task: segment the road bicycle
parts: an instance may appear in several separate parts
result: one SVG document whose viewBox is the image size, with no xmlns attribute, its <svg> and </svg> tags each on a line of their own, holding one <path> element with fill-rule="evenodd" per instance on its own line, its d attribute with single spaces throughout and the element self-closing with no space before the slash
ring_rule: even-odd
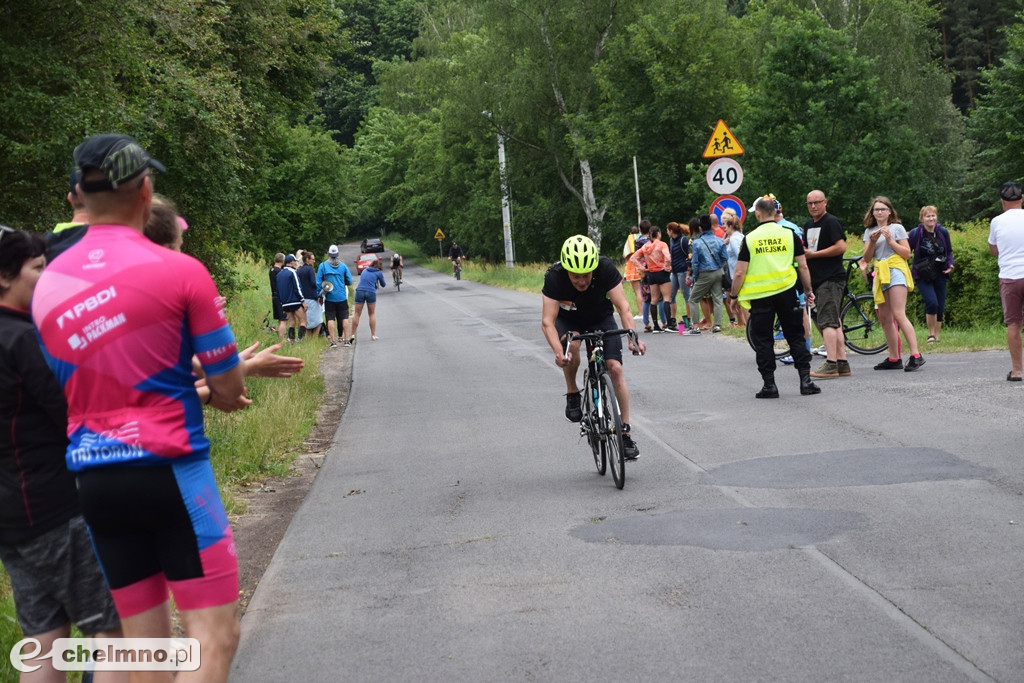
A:
<svg viewBox="0 0 1024 683">
<path fill-rule="evenodd" d="M 846 345 L 850 350 L 863 355 L 873 355 L 879 353 L 887 348 L 884 331 L 877 318 L 874 297 L 871 293 L 854 293 L 850 286 L 854 272 L 859 272 L 858 264 L 861 256 L 842 258 L 846 268 L 846 281 L 843 293 L 843 302 L 840 313 Z M 773 327 L 775 358 L 782 358 L 790 354 L 789 346 L 783 336 L 780 321 L 776 318 Z M 746 334 L 748 342 L 752 349 L 751 329 L 748 323 Z"/>
<path fill-rule="evenodd" d="M 566 356 L 573 341 L 581 340 L 587 355 L 587 366 L 584 372 L 582 399 L 583 418 L 580 424 L 581 437 L 586 439 L 591 448 L 598 473 L 604 476 L 610 463 L 615 486 L 622 490 L 625 482 L 623 429 L 617 396 L 604 358 L 604 338 L 610 336 L 627 335 L 637 349 L 639 339 L 635 330 L 616 329 L 577 333 L 571 332 L 564 336 Z"/>
<path fill-rule="evenodd" d="M 454 263 L 454 276 L 456 280 L 461 280 L 461 270 L 462 272 L 461 260 L 456 260 Z"/>
<path fill-rule="evenodd" d="M 401 282 L 400 271 L 396 268 L 392 268 L 393 280 L 394 286 L 395 284 L 396 291 L 400 291 Z"/>
</svg>

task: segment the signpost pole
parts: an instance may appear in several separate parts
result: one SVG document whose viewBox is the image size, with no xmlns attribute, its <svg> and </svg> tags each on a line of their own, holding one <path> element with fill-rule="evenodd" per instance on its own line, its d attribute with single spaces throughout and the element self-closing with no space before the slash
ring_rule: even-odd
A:
<svg viewBox="0 0 1024 683">
<path fill-rule="evenodd" d="M 636 192 L 637 214 L 637 225 L 639 226 L 641 219 L 641 208 L 639 188 L 638 175 L 636 156 L 633 156 L 634 175 Z"/>
<path fill-rule="evenodd" d="M 502 195 L 501 207 L 502 207 L 503 232 L 506 266 L 513 269 L 515 260 L 514 249 L 511 232 L 511 209 L 510 192 L 505 152 L 504 135 L 499 131 L 497 136 L 498 140 L 499 172 Z"/>
</svg>

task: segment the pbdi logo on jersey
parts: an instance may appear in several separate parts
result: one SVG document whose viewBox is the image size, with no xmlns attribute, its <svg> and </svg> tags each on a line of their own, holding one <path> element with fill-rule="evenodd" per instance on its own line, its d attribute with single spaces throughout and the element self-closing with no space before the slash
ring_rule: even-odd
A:
<svg viewBox="0 0 1024 683">
<path fill-rule="evenodd" d="M 87 311 L 93 311 L 112 300 L 117 296 L 114 286 L 112 284 L 110 287 L 100 291 L 75 304 L 60 315 L 57 319 L 58 328 L 63 329 L 65 325 L 65 321 L 73 321 L 81 317 L 82 314 Z"/>
</svg>

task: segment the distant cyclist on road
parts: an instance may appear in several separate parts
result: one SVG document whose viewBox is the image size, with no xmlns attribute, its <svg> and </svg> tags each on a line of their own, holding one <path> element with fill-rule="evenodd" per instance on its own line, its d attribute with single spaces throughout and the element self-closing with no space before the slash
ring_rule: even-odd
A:
<svg viewBox="0 0 1024 683">
<path fill-rule="evenodd" d="M 589 237 L 575 234 L 562 245 L 560 262 L 553 264 L 546 272 L 543 288 L 542 331 L 555 355 L 555 363 L 563 369 L 567 388 L 565 416 L 570 422 L 580 422 L 582 418 L 581 397 L 576 378 L 580 362 L 580 341 L 574 342 L 566 356 L 561 338 L 569 332 L 583 333 L 588 331 L 617 329 L 613 313 L 618 310 L 622 328 L 636 331 L 634 319 L 621 284 L 623 278 L 610 258 L 599 255 L 596 245 Z M 622 342 L 620 336 L 609 336 L 604 341 L 605 359 L 618 399 L 623 425 L 624 458 L 632 460 L 639 456 L 639 450 L 630 435 L 628 390 L 622 366 Z M 629 340 L 630 351 L 645 354 L 645 344 Z"/>
<path fill-rule="evenodd" d="M 455 274 L 456 267 L 460 264 L 462 259 L 465 256 L 463 251 L 459 245 L 454 241 L 453 241 L 449 251 L 449 258 L 452 262 L 453 270 L 453 278 Z"/>
<path fill-rule="evenodd" d="M 401 255 L 397 253 L 393 253 L 391 259 L 391 263 L 390 267 L 393 272 L 397 269 L 398 273 L 398 279 L 400 283 L 402 281 L 403 273 L 403 268 L 404 264 Z"/>
</svg>

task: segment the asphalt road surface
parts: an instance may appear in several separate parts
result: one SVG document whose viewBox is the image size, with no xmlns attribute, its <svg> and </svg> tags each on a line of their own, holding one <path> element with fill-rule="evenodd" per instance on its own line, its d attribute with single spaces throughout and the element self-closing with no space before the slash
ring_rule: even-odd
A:
<svg viewBox="0 0 1024 683">
<path fill-rule="evenodd" d="M 409 266 L 401 292 L 389 287 L 378 293 L 378 341 L 371 342 L 365 315 L 358 334 L 350 401 L 325 462 L 248 607 L 232 681 L 1024 681 L 1024 421 L 1024 386 L 1007 382 L 1008 352 L 932 355 L 919 373 L 871 371 L 881 357 L 850 354 L 853 377 L 819 382 L 822 394 L 803 398 L 793 368 L 779 368 L 780 400 L 755 400 L 759 378 L 747 343 L 717 335 L 643 335 L 649 354 L 625 360 L 640 461 L 628 463 L 625 490 L 597 474 L 588 448 L 564 416 L 563 381 L 540 331 L 541 296 L 499 290 Z"/>
</svg>

